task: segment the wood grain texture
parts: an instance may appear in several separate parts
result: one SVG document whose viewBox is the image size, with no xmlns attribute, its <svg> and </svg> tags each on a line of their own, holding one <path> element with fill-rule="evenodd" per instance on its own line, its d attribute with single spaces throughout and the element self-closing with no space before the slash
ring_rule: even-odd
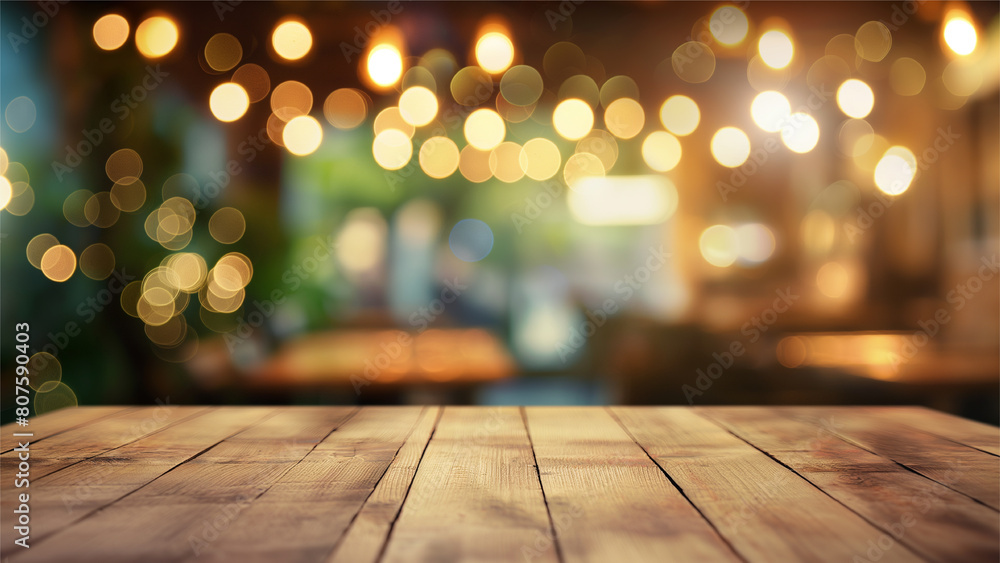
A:
<svg viewBox="0 0 1000 563">
<path fill-rule="evenodd" d="M 37 419 L 44 438 L 31 444 L 31 550 L 15 547 L 13 529 L 15 450 L 2 454 L 1 544 L 4 562 L 243 562 L 342 563 L 473 561 L 582 562 L 597 561 L 717 561 L 982 562 L 1000 560 L 1000 511 L 990 504 L 1000 477 L 1000 458 L 989 451 L 995 429 L 925 409 L 880 407 L 408 407 L 202 407 L 77 409 Z"/>
<path fill-rule="evenodd" d="M 426 411 L 384 474 L 329 558 L 329 563 L 375 563 L 379 559 L 392 526 L 396 519 L 412 484 L 413 479 L 442 411 L 441 407 L 433 407 Z"/>
<path fill-rule="evenodd" d="M 124 410 L 120 413 L 96 420 L 91 424 L 77 427 L 54 435 L 32 446 L 32 477 L 36 479 L 112 449 L 135 441 L 196 414 L 206 411 L 205 407 L 176 406 Z M 0 466 L 5 474 L 17 465 L 17 452 L 11 451 L 0 455 Z M 10 485 L 7 481 L 2 481 L 0 487 L 6 487 Z"/>
<path fill-rule="evenodd" d="M 817 425 L 776 417 L 774 411 L 753 407 L 699 408 L 696 412 L 720 424 L 734 434 L 767 453 L 882 530 L 882 544 L 902 543 L 932 561 L 997 562 L 1000 558 L 1000 544 L 994 538 L 1000 538 L 1000 519 L 996 512 L 936 482 L 906 469 L 893 462 L 851 444 L 833 434 L 844 415 L 834 414 Z"/>
<path fill-rule="evenodd" d="M 658 408 L 613 408 L 613 412 L 636 439 L 674 480 L 706 518 L 711 521 L 742 557 L 752 562 L 852 560 L 856 556 L 864 556 L 870 540 L 877 541 L 881 531 L 788 469 L 717 425 L 682 407 Z M 905 546 L 898 545 L 879 556 L 882 563 L 922 560 Z"/>
<path fill-rule="evenodd" d="M 931 409 L 920 407 L 866 407 L 867 412 L 880 417 L 889 417 L 910 427 L 954 441 L 992 454 L 1000 456 L 1000 428 L 982 423 L 957 417 Z"/>
<path fill-rule="evenodd" d="M 739 561 L 731 549 L 669 480 L 660 469 L 605 410 L 582 407 L 530 407 L 524 411 L 542 483 L 563 558 L 566 562 L 641 561 Z M 544 537 L 532 546 L 532 553 L 550 549 L 554 538 Z"/>
<path fill-rule="evenodd" d="M 331 553 L 337 542 L 377 485 L 409 435 L 428 409 L 420 407 L 370 407 L 364 409 L 332 433 L 282 476 L 229 526 L 200 558 L 207 561 L 273 562 L 278 561 L 285 563 L 320 561 Z"/>
<path fill-rule="evenodd" d="M 105 562 L 147 561 L 152 562 L 179 561 L 204 556 L 211 545 L 252 503 L 341 423 L 355 413 L 355 408 L 306 407 L 298 409 L 283 409 L 276 414 L 222 442 L 171 471 L 165 473 L 133 494 L 57 533 L 15 557 L 14 561 L 52 561 L 61 560 Z"/>
<path fill-rule="evenodd" d="M 137 490 L 206 449 L 253 424 L 275 410 L 271 408 L 236 407 L 223 410 L 210 409 L 170 426 L 159 432 L 111 450 L 35 480 L 31 507 L 46 516 L 35 521 L 32 535 L 35 543 Z M 15 539 L 5 534 L 3 548 L 11 548 L 6 542 Z M 3 506 L 13 508 L 10 497 L 5 497 Z M 146 409 L 151 416 L 156 416 L 155 409 Z"/>
<path fill-rule="evenodd" d="M 845 417 L 843 408 L 818 408 L 788 407 L 780 411 L 784 415 L 797 420 L 815 423 L 825 418 L 836 417 L 840 412 L 839 425 L 831 430 L 837 435 L 880 456 L 890 459 L 916 472 L 979 501 L 1000 511 L 1000 481 L 997 477 L 1000 466 L 1000 458 L 985 452 L 911 427 L 890 418 L 880 416 L 864 408 L 850 409 Z"/>
<path fill-rule="evenodd" d="M 42 441 L 29 444 L 30 481 L 36 484 L 33 491 L 18 489 L 14 477 L 23 452 L 10 451 L 0 455 L 0 474 L 10 477 L 0 480 L 0 524 L 6 532 L 13 526 L 13 511 L 19 504 L 20 493 L 24 492 L 38 496 L 37 490 L 44 486 L 42 479 L 117 448 L 154 434 L 172 425 L 207 411 L 205 407 L 174 407 L 169 406 L 144 409 L 124 409 L 111 413 L 102 410 L 102 416 L 90 419 L 91 423 L 86 424 L 87 417 L 71 410 L 72 417 L 63 420 L 66 429 L 60 431 L 53 427 L 53 433 Z M 13 534 L 4 533 L 0 539 L 0 547 L 6 554 L 17 537 Z M 64 503 L 55 503 L 56 511 L 68 511 Z M 62 516 L 55 516 L 52 520 L 58 520 Z"/>
<path fill-rule="evenodd" d="M 102 407 L 70 408 L 62 409 L 45 415 L 29 418 L 28 426 L 22 427 L 12 423 L 0 427 L 0 453 L 5 453 L 17 447 L 17 440 L 13 437 L 14 433 L 30 432 L 34 435 L 29 438 L 33 442 L 39 442 L 54 435 L 83 425 L 92 423 L 97 420 L 103 418 L 132 409 L 131 407 L 111 406 L 100 406 Z"/>
<path fill-rule="evenodd" d="M 477 408 L 473 407 L 446 407 L 415 476 L 410 492 L 391 533 L 384 560 L 390 563 L 404 561 L 522 561 L 539 537 L 546 537 L 552 530 L 535 466 L 530 443 L 519 408 L 513 407 Z M 536 562 L 558 561 L 555 549 L 547 549 L 530 560 Z"/>
</svg>

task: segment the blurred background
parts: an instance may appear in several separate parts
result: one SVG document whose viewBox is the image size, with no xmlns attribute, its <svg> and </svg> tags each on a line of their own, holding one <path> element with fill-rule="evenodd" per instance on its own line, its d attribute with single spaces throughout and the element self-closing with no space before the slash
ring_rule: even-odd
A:
<svg viewBox="0 0 1000 563">
<path fill-rule="evenodd" d="M 15 373 L 26 364 L 37 414 L 74 404 L 216 403 L 321 404 L 919 404 L 997 423 L 1000 370 L 1000 246 L 998 237 L 1000 25 L 997 2 L 680 2 L 606 3 L 570 0 L 558 3 L 304 2 L 14 3 L 0 5 L 0 102 L 5 114 L 0 126 L 3 422 L 13 419 Z"/>
</svg>

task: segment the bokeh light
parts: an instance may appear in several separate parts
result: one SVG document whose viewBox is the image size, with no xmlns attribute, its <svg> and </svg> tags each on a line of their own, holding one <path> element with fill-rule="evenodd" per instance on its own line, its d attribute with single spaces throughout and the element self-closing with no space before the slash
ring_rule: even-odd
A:
<svg viewBox="0 0 1000 563">
<path fill-rule="evenodd" d="M 561 157 L 558 147 L 550 140 L 543 138 L 534 138 L 525 143 L 521 150 L 519 157 L 520 165 L 528 177 L 534 180 L 541 181 L 551 178 L 558 172 L 561 165 Z"/>
<path fill-rule="evenodd" d="M 763 130 L 769 132 L 777 132 L 787 123 L 791 112 L 791 105 L 787 98 L 778 91 L 764 91 L 755 97 L 751 105 L 751 115 L 755 123 Z"/>
<path fill-rule="evenodd" d="M 313 96 L 311 91 L 306 85 L 298 81 L 290 80 L 281 83 L 276 86 L 271 94 L 270 102 L 272 110 L 277 117 L 286 122 L 298 116 L 308 115 L 311 110 L 313 103 Z"/>
<path fill-rule="evenodd" d="M 92 32 L 95 42 L 100 49 L 109 51 L 120 48 L 128 39 L 130 28 L 126 19 L 120 15 L 116 14 L 108 14 L 98 19 L 94 24 Z"/>
<path fill-rule="evenodd" d="M 606 170 L 600 158 L 593 154 L 592 153 L 575 153 L 567 159 L 563 171 L 563 178 L 567 185 L 572 189 L 582 180 L 589 177 L 598 177 L 606 175 Z"/>
<path fill-rule="evenodd" d="M 42 233 L 32 238 L 26 246 L 26 255 L 30 264 L 37 269 L 41 269 L 41 261 L 44 254 L 48 249 L 59 244 L 58 240 L 54 235 L 47 233 Z"/>
<path fill-rule="evenodd" d="M 816 277 L 816 283 L 817 287 L 822 294 L 828 298 L 837 299 L 844 297 L 849 291 L 851 279 L 849 271 L 839 262 L 835 261 L 831 261 L 824 264 L 818 269 Z"/>
<path fill-rule="evenodd" d="M 810 151 L 817 145 L 820 135 L 819 123 L 810 115 L 803 113 L 793 113 L 788 117 L 788 122 L 781 130 L 781 138 L 786 147 L 797 153 L 805 153 Z"/>
<path fill-rule="evenodd" d="M 332 92 L 326 99 L 323 107 L 324 115 L 328 122 L 335 127 L 342 130 L 354 129 L 363 123 L 367 116 L 369 108 L 369 101 L 363 92 L 352 88 L 340 88 Z"/>
<path fill-rule="evenodd" d="M 471 145 L 467 145 L 461 150 L 459 164 L 459 169 L 463 177 L 470 181 L 477 183 L 481 183 L 489 180 L 492 176 L 492 172 L 489 165 L 491 150 L 480 150 Z"/>
<path fill-rule="evenodd" d="M 377 86 L 385 88 L 396 84 L 402 75 L 403 65 L 401 53 L 395 46 L 388 44 L 379 44 L 372 49 L 368 56 L 366 65 L 368 76 Z"/>
<path fill-rule="evenodd" d="M 493 93 L 494 87 L 493 77 L 479 66 L 468 66 L 458 71 L 452 78 L 450 84 L 450 91 L 454 100 L 461 105 L 471 107 L 479 106 L 490 99 Z"/>
<path fill-rule="evenodd" d="M 493 248 L 494 238 L 493 232 L 485 222 L 477 219 L 464 219 L 457 222 L 451 230 L 449 236 L 449 246 L 453 254 L 459 259 L 466 262 L 477 262 L 487 257 Z"/>
<path fill-rule="evenodd" d="M 35 201 L 34 191 L 27 182 L 19 181 L 11 183 L 11 197 L 4 208 L 9 214 L 17 216 L 24 216 L 32 209 Z"/>
<path fill-rule="evenodd" d="M 677 208 L 678 196 L 676 188 L 670 180 L 661 176 L 591 176 L 580 180 L 568 194 L 568 206 L 575 220 L 582 224 L 597 226 L 628 225 L 650 225 L 662 223 L 674 214 Z"/>
<path fill-rule="evenodd" d="M 703 83 L 710 79 L 714 73 L 716 66 L 716 58 L 709 45 L 696 41 L 689 41 L 678 47 L 671 55 L 671 64 L 676 75 L 687 83 Z"/>
<path fill-rule="evenodd" d="M 34 415 L 39 416 L 62 409 L 74 407 L 78 405 L 78 401 L 77 397 L 70 387 L 63 382 L 59 382 L 56 386 L 47 392 L 43 393 L 36 393 L 34 398 L 33 405 Z"/>
<path fill-rule="evenodd" d="M 436 117 L 438 110 L 438 102 L 433 92 L 423 86 L 410 87 L 402 93 L 399 100 L 399 110 L 402 118 L 411 125 L 419 127 L 429 123 Z"/>
<path fill-rule="evenodd" d="M 577 140 L 585 136 L 593 128 L 594 118 L 592 109 L 586 102 L 575 98 L 562 101 L 556 107 L 553 113 L 553 125 L 557 133 L 564 138 L 570 140 Z"/>
<path fill-rule="evenodd" d="M 147 197 L 146 188 L 143 182 L 137 178 L 129 177 L 125 177 L 114 184 L 110 192 L 110 199 L 113 205 L 123 212 L 134 212 L 141 208 L 145 202 Z"/>
<path fill-rule="evenodd" d="M 263 67 L 252 63 L 240 66 L 233 74 L 231 81 L 243 87 L 247 94 L 251 103 L 256 103 L 264 99 L 270 91 L 270 78 L 267 72 Z"/>
<path fill-rule="evenodd" d="M 237 120 L 245 114 L 249 107 L 250 101 L 247 93 L 241 85 L 230 82 L 219 85 L 215 88 L 210 95 L 209 104 L 212 114 L 219 120 L 225 122 L 231 122 Z"/>
<path fill-rule="evenodd" d="M 153 16 L 140 23 L 135 32 L 135 40 L 137 48 L 142 55 L 148 58 L 157 58 L 165 56 L 172 51 L 178 42 L 179 34 L 177 26 L 172 19 L 162 16 Z"/>
<path fill-rule="evenodd" d="M 387 228 L 385 220 L 377 209 L 371 208 L 359 208 L 353 210 L 345 217 L 344 224 L 337 236 L 337 246 L 335 251 L 339 263 L 349 273 L 353 275 L 363 274 L 376 268 L 381 265 L 385 257 L 385 243 L 387 235 Z"/>
<path fill-rule="evenodd" d="M 775 69 L 780 69 L 786 67 L 792 60 L 794 53 L 794 48 L 791 38 L 783 32 L 778 30 L 771 30 L 766 32 L 760 37 L 758 45 L 758 51 L 763 62 L 768 66 Z"/>
<path fill-rule="evenodd" d="M 475 47 L 475 54 L 478 65 L 490 73 L 497 74 L 503 72 L 510 66 L 514 58 L 514 47 L 511 39 L 502 33 L 494 31 L 486 33 L 479 38 Z"/>
<path fill-rule="evenodd" d="M 728 46 L 738 45 L 746 36 L 749 29 L 749 22 L 744 12 L 735 6 L 725 5 L 715 10 L 709 19 L 709 31 L 719 43 Z"/>
<path fill-rule="evenodd" d="M 399 108 L 395 106 L 391 106 L 381 111 L 376 117 L 373 124 L 373 131 L 376 136 L 386 130 L 393 129 L 403 132 L 411 139 L 415 133 L 415 127 L 409 123 L 403 118 Z"/>
<path fill-rule="evenodd" d="M 529 106 L 536 103 L 541 96 L 544 89 L 542 77 L 536 69 L 525 65 L 518 65 L 506 70 L 500 82 L 500 90 L 502 97 L 510 103 L 517 106 Z"/>
<path fill-rule="evenodd" d="M 703 231 L 699 239 L 699 248 L 703 258 L 710 264 L 717 267 L 727 267 L 732 265 L 738 257 L 738 251 L 739 243 L 736 231 L 727 225 L 713 225 Z"/>
<path fill-rule="evenodd" d="M 8 126 L 16 133 L 23 133 L 27 131 L 34 125 L 37 115 L 37 110 L 34 102 L 29 98 L 25 96 L 19 96 L 10 101 L 5 110 L 5 119 Z"/>
<path fill-rule="evenodd" d="M 887 194 L 895 196 L 903 193 L 908 189 L 916 173 L 916 160 L 912 153 L 904 147 L 891 147 L 882 157 L 874 169 L 874 181 L 879 190 Z"/>
<path fill-rule="evenodd" d="M 85 207 L 87 203 L 94 194 L 90 191 L 85 189 L 80 189 L 69 194 L 64 201 L 63 206 L 63 214 L 69 223 L 78 227 L 85 227 L 90 225 L 90 221 L 86 218 Z"/>
<path fill-rule="evenodd" d="M 867 61 L 876 62 L 883 60 L 890 50 L 892 43 L 891 32 L 885 24 L 879 21 L 869 21 L 862 25 L 857 31 L 855 35 L 855 49 L 859 57 Z"/>
<path fill-rule="evenodd" d="M 428 139 L 422 144 L 419 151 L 418 158 L 421 168 L 428 176 L 437 179 L 442 179 L 451 175 L 459 168 L 460 152 L 455 142 L 446 137 L 436 136 Z"/>
<path fill-rule="evenodd" d="M 322 127 L 318 120 L 308 115 L 301 115 L 290 120 L 283 129 L 282 136 L 283 144 L 293 155 L 304 156 L 313 153 L 319 146 L 323 140 Z"/>
<path fill-rule="evenodd" d="M 848 79 L 838 88 L 836 96 L 838 106 L 847 116 L 858 119 L 866 117 L 872 110 L 874 106 L 874 94 L 870 86 L 861 80 L 855 79 Z"/>
<path fill-rule="evenodd" d="M 108 228 L 114 225 L 118 220 L 120 216 L 120 209 L 113 203 L 110 191 L 101 191 L 95 193 L 86 203 L 84 207 L 84 214 L 88 222 L 92 225 L 101 228 Z"/>
<path fill-rule="evenodd" d="M 13 193 L 11 182 L 5 177 L 0 175 L 0 210 L 5 209 L 11 200 Z"/>
<path fill-rule="evenodd" d="M 960 58 L 950 62 L 945 68 L 941 78 L 946 89 L 952 94 L 960 98 L 966 98 L 976 93 L 982 85 L 984 80 L 981 65 L 967 58 Z"/>
<path fill-rule="evenodd" d="M 113 182 L 130 183 L 141 176 L 143 168 L 143 163 L 139 154 L 133 149 L 124 148 L 116 151 L 107 159 L 105 167 L 108 178 Z"/>
<path fill-rule="evenodd" d="M 732 168 L 739 166 L 749 157 L 751 146 L 749 138 L 741 129 L 734 127 L 723 127 L 713 135 L 710 146 L 713 157 L 721 165 Z"/>
<path fill-rule="evenodd" d="M 631 139 L 640 133 L 645 123 L 645 115 L 642 107 L 636 100 L 629 98 L 619 98 L 611 103 L 605 110 L 604 119 L 607 130 L 618 138 L 625 139 Z"/>
<path fill-rule="evenodd" d="M 696 102 L 687 96 L 675 95 L 666 99 L 662 105 L 659 114 L 661 122 L 666 129 L 675 135 L 682 136 L 688 135 L 696 129 L 700 121 L 700 111 Z"/>
<path fill-rule="evenodd" d="M 81 272 L 87 277 L 96 280 L 103 280 L 110 276 L 113 271 L 116 262 L 114 253 L 108 245 L 101 243 L 96 243 L 89 246 L 82 251 L 79 258 L 79 267 Z"/>
<path fill-rule="evenodd" d="M 890 80 L 893 91 L 897 94 L 904 96 L 914 96 L 918 94 L 922 91 L 926 81 L 926 72 L 923 66 L 919 62 L 914 59 L 906 57 L 901 57 L 892 64 L 890 72 Z"/>
<path fill-rule="evenodd" d="M 858 157 L 866 153 L 873 145 L 875 138 L 874 129 L 866 120 L 851 119 L 844 122 L 839 132 L 838 141 L 839 147 L 842 153 L 851 157 Z"/>
<path fill-rule="evenodd" d="M 313 42 L 312 35 L 307 26 L 298 21 L 286 21 L 281 23 L 274 29 L 271 39 L 272 45 L 276 53 L 284 59 L 292 61 L 301 59 L 310 51 Z"/>
<path fill-rule="evenodd" d="M 491 173 L 499 180 L 506 183 L 512 183 L 521 179 L 525 173 L 524 168 L 522 167 L 520 158 L 522 147 L 516 143 L 507 141 L 499 144 L 491 151 L 489 162 Z"/>
<path fill-rule="evenodd" d="M 597 107 L 601 100 L 600 94 L 601 90 L 594 79 L 587 75 L 579 74 L 568 78 L 561 84 L 557 93 L 557 97 L 560 101 L 565 99 L 576 98 L 581 99 L 593 108 Z"/>
<path fill-rule="evenodd" d="M 671 170 L 676 167 L 681 158 L 682 153 L 680 141 L 672 134 L 662 131 L 656 131 L 647 136 L 642 145 L 642 156 L 646 163 L 651 169 L 662 172 Z"/>
<path fill-rule="evenodd" d="M 413 147 L 410 137 L 403 132 L 396 129 L 388 129 L 377 134 L 373 143 L 373 154 L 376 161 L 381 167 L 387 170 L 398 170 L 407 164 L 412 157 Z"/>
<path fill-rule="evenodd" d="M 636 100 L 640 99 L 640 93 L 639 88 L 635 80 L 630 77 L 623 75 L 618 75 L 607 79 L 601 87 L 599 93 L 599 100 L 602 107 L 607 108 L 615 101 L 621 98 L 630 98 Z"/>
<path fill-rule="evenodd" d="M 550 46 L 543 57 L 543 69 L 551 84 L 560 84 L 571 76 L 584 73 L 587 65 L 587 60 L 581 48 L 573 43 L 566 41 L 560 41 Z"/>
<path fill-rule="evenodd" d="M 768 227 L 760 223 L 747 223 L 734 228 L 737 240 L 737 260 L 743 265 L 755 265 L 765 262 L 773 255 L 776 243 L 774 235 Z"/>
<path fill-rule="evenodd" d="M 501 117 L 495 111 L 483 108 L 472 112 L 466 120 L 464 127 L 464 134 L 469 144 L 480 150 L 489 151 L 502 142 L 506 134 L 506 127 Z"/>
<path fill-rule="evenodd" d="M 206 64 L 212 69 L 218 72 L 224 72 L 232 69 L 236 67 L 242 59 L 243 53 L 242 45 L 236 37 L 227 33 L 217 33 L 210 38 L 205 47 L 204 52 Z"/>
<path fill-rule="evenodd" d="M 45 251 L 40 262 L 41 271 L 48 279 L 58 282 L 64 282 L 70 278 L 76 269 L 76 257 L 72 250 L 67 246 L 59 244 L 51 247 Z"/>
<path fill-rule="evenodd" d="M 40 394 L 48 393 L 57 387 L 61 380 L 62 374 L 62 368 L 61 364 L 56 357 L 47 352 L 39 352 L 32 355 L 27 363 L 28 371 L 29 386 L 34 390 Z"/>
<path fill-rule="evenodd" d="M 975 50 L 978 39 L 976 28 L 970 20 L 965 14 L 958 12 L 948 14 L 943 30 L 943 37 L 946 44 L 954 53 L 963 56 L 971 54 Z"/>
<path fill-rule="evenodd" d="M 242 213 L 237 209 L 230 207 L 224 207 L 213 213 L 209 221 L 209 232 L 213 239 L 223 244 L 233 244 L 242 238 L 246 228 L 246 222 Z"/>
<path fill-rule="evenodd" d="M 577 142 L 575 153 L 588 153 L 597 157 L 601 162 L 605 171 L 610 171 L 617 161 L 620 153 L 615 137 L 608 132 L 600 129 L 594 129 L 584 137 Z"/>
</svg>

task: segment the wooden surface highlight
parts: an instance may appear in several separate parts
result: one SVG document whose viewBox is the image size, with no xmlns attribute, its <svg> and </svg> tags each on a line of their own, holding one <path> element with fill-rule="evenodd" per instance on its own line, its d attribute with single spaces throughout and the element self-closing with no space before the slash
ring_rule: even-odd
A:
<svg viewBox="0 0 1000 563">
<path fill-rule="evenodd" d="M 165 405 L 147 408 L 101 407 L 68 409 L 31 420 L 31 487 L 13 487 L 19 461 L 11 435 L 21 427 L 3 426 L 2 547 L 4 562 L 81 561 L 105 562 L 264 561 L 331 563 L 429 561 L 597 562 L 602 561 L 873 561 L 996 562 L 1000 557 L 1000 434 L 997 428 L 916 407 L 179 407 Z M 14 545 L 14 510 L 21 492 L 31 492 L 31 549 Z"/>
</svg>

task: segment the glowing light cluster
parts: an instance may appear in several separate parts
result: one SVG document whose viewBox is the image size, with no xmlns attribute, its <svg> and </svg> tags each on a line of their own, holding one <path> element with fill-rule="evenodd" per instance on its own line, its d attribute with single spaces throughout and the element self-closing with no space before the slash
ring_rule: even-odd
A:
<svg viewBox="0 0 1000 563">
<path fill-rule="evenodd" d="M 943 38 L 947 46 L 955 53 L 961 56 L 969 55 L 975 50 L 978 40 L 976 28 L 968 17 L 964 13 L 956 12 L 949 15 L 943 28 Z"/>
<path fill-rule="evenodd" d="M 794 55 L 794 47 L 791 38 L 784 32 L 777 30 L 771 30 L 764 33 L 760 38 L 758 44 L 758 50 L 761 58 L 765 64 L 774 69 L 781 69 L 789 65 Z"/>
<path fill-rule="evenodd" d="M 397 83 L 402 75 L 403 65 L 402 56 L 398 48 L 389 44 L 378 44 L 369 53 L 366 66 L 368 75 L 377 86 L 387 88 Z"/>
<path fill-rule="evenodd" d="M 514 58 L 514 48 L 512 40 L 503 33 L 494 31 L 486 33 L 479 38 L 475 48 L 475 53 L 478 64 L 488 72 L 495 74 L 505 71 L 511 64 Z"/>
<path fill-rule="evenodd" d="M 162 16 L 153 16 L 140 23 L 135 32 L 135 40 L 137 48 L 142 55 L 148 58 L 160 58 L 171 52 L 177 44 L 179 37 L 179 32 L 176 24 L 169 18 Z"/>
<path fill-rule="evenodd" d="M 272 34 L 272 46 L 277 54 L 284 59 L 292 61 L 302 59 L 310 51 L 313 41 L 311 32 L 306 25 L 298 21 L 291 20 L 280 23 L 274 30 Z"/>
</svg>

